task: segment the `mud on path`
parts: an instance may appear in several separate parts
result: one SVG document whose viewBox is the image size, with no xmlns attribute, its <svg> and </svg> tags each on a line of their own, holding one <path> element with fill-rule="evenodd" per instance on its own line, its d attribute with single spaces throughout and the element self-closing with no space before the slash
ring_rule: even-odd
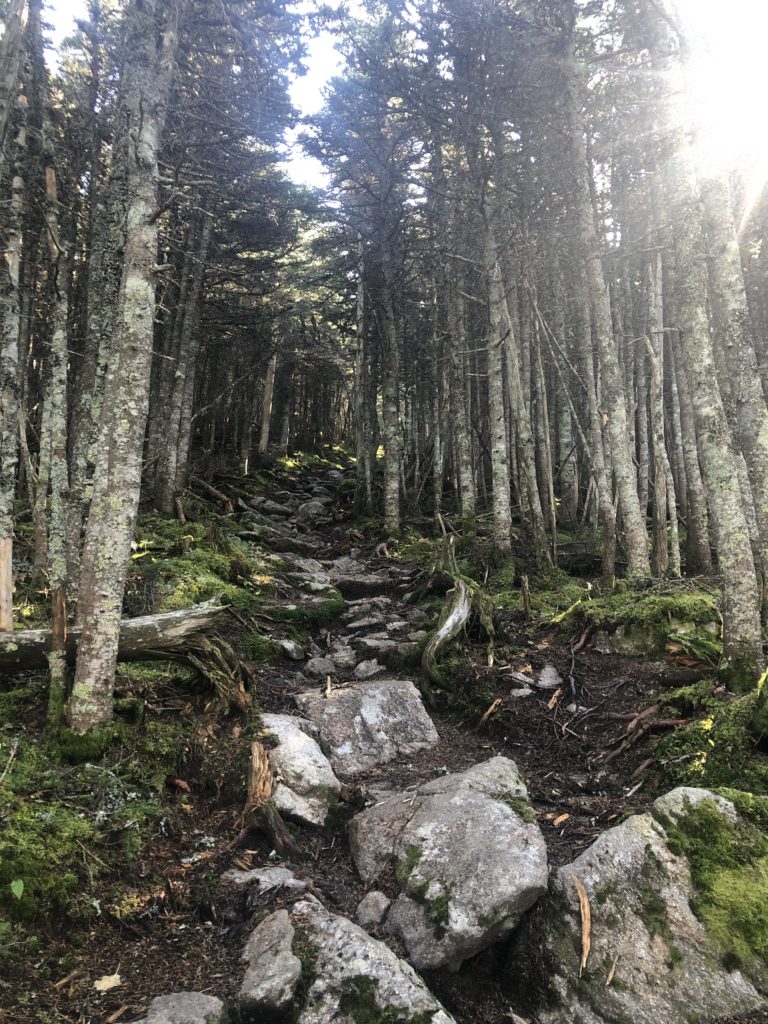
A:
<svg viewBox="0 0 768 1024">
<path fill-rule="evenodd" d="M 571 659 L 568 637 L 556 632 L 528 632 L 523 623 L 503 623 L 499 642 L 520 653 L 487 667 L 483 646 L 473 648 L 463 673 L 459 710 L 430 712 L 441 738 L 436 746 L 356 777 L 330 827 L 294 829 L 300 853 L 288 866 L 311 881 L 332 911 L 354 919 L 357 905 L 367 890 L 354 869 L 346 834 L 347 820 L 365 805 L 367 794 L 404 791 L 446 773 L 460 772 L 499 753 L 515 761 L 526 781 L 553 867 L 570 861 L 624 815 L 643 811 L 655 795 L 646 736 L 619 756 L 613 756 L 632 716 L 652 703 L 665 686 L 663 664 L 596 653 L 587 648 L 577 656 L 575 695 L 567 682 Z M 239 740 L 242 724 L 205 711 L 206 697 L 187 697 L 167 688 L 153 696 L 155 713 L 196 715 L 198 739 L 183 777 L 192 794 L 166 835 L 159 835 L 131 868 L 131 889 L 143 893 L 143 913 L 121 919 L 107 912 L 92 920 L 74 948 L 64 933 L 39 956 L 14 961 L 14 975 L 0 979 L 0 1021 L 103 1022 L 110 1024 L 141 1018 L 154 995 L 186 989 L 228 997 L 236 994 L 242 978 L 241 951 L 255 917 L 286 902 L 285 889 L 256 894 L 221 881 L 225 871 L 281 863 L 262 835 L 253 834 L 246 845 L 231 849 L 245 792 L 226 779 L 232 739 Z M 337 656 L 365 640 L 373 660 L 414 644 L 429 619 L 409 598 L 422 570 L 368 544 L 344 520 L 344 510 L 334 495 L 335 478 L 306 473 L 284 478 L 242 520 L 245 536 L 259 524 L 267 548 L 271 523 L 281 536 L 295 536 L 300 554 L 284 550 L 277 607 L 317 605 L 326 573 L 346 596 L 343 616 L 314 630 L 306 653 L 316 660 L 336 656 L 330 685 L 343 687 L 362 657 Z M 423 972 L 428 987 L 460 1024 L 503 1024 L 516 1011 L 499 983 L 506 949 L 500 943 L 465 963 L 457 973 Z M 308 661 L 285 660 L 277 667 L 252 666 L 257 680 L 255 697 L 262 712 L 295 714 L 295 694 L 327 685 L 325 673 L 307 674 Z M 209 770 L 219 757 L 220 792 L 195 793 L 195 761 L 205 759 Z M 565 682 L 559 690 L 535 688 L 524 695 L 519 676 L 536 677 L 547 665 L 556 668 Z M 320 503 L 297 531 L 284 511 L 295 497 Z M 99 881 L 104 908 L 123 879 L 108 876 Z M 94 991 L 95 980 L 119 972 L 122 985 L 104 993 Z M 261 625 L 277 640 L 287 632 L 267 612 Z M 387 669 L 372 678 L 417 678 L 410 672 Z M 403 956 L 396 939 L 370 930 Z M 241 626 L 234 622 L 229 640 L 237 647 Z M 751 1015 L 750 1024 L 767 1019 Z"/>
</svg>

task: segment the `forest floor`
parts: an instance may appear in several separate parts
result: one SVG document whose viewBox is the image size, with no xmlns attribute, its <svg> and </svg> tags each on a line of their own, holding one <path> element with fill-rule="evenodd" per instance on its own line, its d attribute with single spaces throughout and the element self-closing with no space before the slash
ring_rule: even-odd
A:
<svg viewBox="0 0 768 1024">
<path fill-rule="evenodd" d="M 254 724 L 239 713 L 223 714 L 205 691 L 174 667 L 120 668 L 117 696 L 144 701 L 144 721 L 125 732 L 105 759 L 105 770 L 148 788 L 135 765 L 143 760 L 159 765 L 160 779 L 139 843 L 125 846 L 136 825 L 122 817 L 119 829 L 102 828 L 95 843 L 83 837 L 77 865 L 69 866 L 77 878 L 79 914 L 62 905 L 53 917 L 38 916 L 0 939 L 0 1022 L 30 1022 L 130 1022 L 143 1015 L 152 996 L 190 989 L 225 998 L 236 994 L 242 978 L 241 952 L 255 915 L 286 900 L 285 891 L 247 892 L 221 879 L 228 869 L 280 863 L 265 836 L 254 833 L 235 847 L 245 798 L 245 766 Z M 553 867 L 571 860 L 626 814 L 641 812 L 666 784 L 653 743 L 668 727 L 643 731 L 644 724 L 700 714 L 666 707 L 671 663 L 664 655 L 642 658 L 599 653 L 588 645 L 572 658 L 572 644 L 580 634 L 504 611 L 497 618 L 496 652 L 492 667 L 478 636 L 453 663 L 459 697 L 450 708 L 432 712 L 441 743 L 407 761 L 386 765 L 361 778 L 333 822 L 320 830 L 292 828 L 301 854 L 287 866 L 309 878 L 332 910 L 354 919 L 356 906 L 366 891 L 354 869 L 346 837 L 346 822 L 362 805 L 364 789 L 383 782 L 397 791 L 502 754 L 514 759 L 524 776 Z M 397 558 L 396 549 L 382 553 L 379 537 L 364 538 L 342 497 L 333 503 L 334 525 L 299 535 L 322 564 L 353 555 L 370 577 L 386 576 L 387 615 L 412 620 L 415 606 L 408 597 L 425 577 L 424 564 Z M 456 973 L 425 972 L 426 983 L 460 1024 L 503 1024 L 515 1009 L 499 981 L 506 950 L 499 944 L 468 962 Z M 273 580 L 256 607 L 238 611 L 224 631 L 229 643 L 245 658 L 255 653 L 250 628 L 274 638 L 300 634 L 276 620 L 275 608 L 308 600 L 273 563 Z M 249 663 L 255 680 L 254 697 L 261 712 L 292 712 L 295 692 L 312 688 L 297 662 L 262 663 Z M 43 683 L 32 677 L 20 681 L 27 695 L 4 730 L 8 737 L 22 728 L 28 744 L 43 743 Z M 329 482 L 323 465 L 261 479 L 277 497 Z M 57 800 L 87 817 L 92 811 L 82 765 L 58 772 L 72 781 L 68 791 L 50 783 Z M 321 653 L 353 632 L 340 618 L 309 627 L 300 638 Z M 534 677 L 546 666 L 555 666 L 565 683 L 558 690 L 534 688 L 524 696 L 517 676 Z M 711 673 L 691 659 L 677 656 L 673 672 L 707 680 Z M 25 792 L 29 806 L 45 806 L 46 783 Z M 401 668 L 386 675 L 417 679 L 414 669 Z M 658 704 L 656 716 L 635 717 Z M 139 730 L 144 738 L 137 746 L 130 732 Z M 754 1014 L 740 1020 L 754 1022 L 768 1019 Z M 99 983 L 118 974 L 120 984 Z M 573 663 L 575 696 L 568 681 Z"/>
</svg>

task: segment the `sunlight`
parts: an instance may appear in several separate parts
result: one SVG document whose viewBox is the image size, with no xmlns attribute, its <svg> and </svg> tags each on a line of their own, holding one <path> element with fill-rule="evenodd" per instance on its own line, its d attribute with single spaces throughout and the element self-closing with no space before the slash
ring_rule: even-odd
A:
<svg viewBox="0 0 768 1024">
<path fill-rule="evenodd" d="M 675 0 L 683 30 L 689 33 L 693 51 L 688 71 L 688 113 L 698 130 L 697 147 L 698 162 L 705 173 L 718 173 L 737 170 L 762 183 L 768 175 L 768 134 L 765 127 L 765 99 L 768 94 L 768 62 L 765 57 L 764 42 L 768 32 L 768 5 L 762 0 L 731 0 L 726 9 L 718 0 Z"/>
</svg>

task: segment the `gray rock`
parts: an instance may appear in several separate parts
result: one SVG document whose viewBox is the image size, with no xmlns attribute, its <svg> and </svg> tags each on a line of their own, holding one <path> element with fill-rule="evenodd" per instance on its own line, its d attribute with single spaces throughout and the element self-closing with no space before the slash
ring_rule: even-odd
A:
<svg viewBox="0 0 768 1024">
<path fill-rule="evenodd" d="M 734 822 L 738 820 L 738 814 L 733 803 L 725 798 L 706 789 L 691 787 L 679 787 L 655 800 L 653 806 L 654 816 L 663 823 L 667 820 L 675 822 L 691 808 L 705 801 L 713 801 L 721 813 Z"/>
<path fill-rule="evenodd" d="M 357 659 L 354 650 L 348 644 L 337 644 L 328 652 L 328 656 L 334 663 L 337 669 L 342 670 L 348 670 L 354 668 Z"/>
<path fill-rule="evenodd" d="M 383 893 L 377 890 L 371 890 L 358 904 L 356 915 L 358 923 L 365 929 L 381 924 L 391 905 L 391 900 Z"/>
<path fill-rule="evenodd" d="M 220 1021 L 224 1006 L 221 1000 L 212 996 L 195 992 L 180 992 L 154 998 L 150 1004 L 147 1015 L 139 1024 L 216 1024 Z"/>
<path fill-rule="evenodd" d="M 347 919 L 330 913 L 315 898 L 309 897 L 291 907 L 291 920 L 310 956 L 313 978 L 298 1016 L 298 1024 L 349 1024 L 360 1019 L 401 1021 L 405 1024 L 415 1019 L 429 1020 L 430 1024 L 456 1024 L 432 994 L 411 966 L 399 958 L 384 944 Z"/>
<path fill-rule="evenodd" d="M 266 499 L 259 502 L 258 507 L 259 511 L 269 516 L 274 516 L 289 517 L 293 515 L 293 510 L 285 505 L 277 503 L 269 499 Z"/>
<path fill-rule="evenodd" d="M 725 968 L 722 954 L 691 907 L 694 891 L 687 859 L 671 852 L 663 826 L 649 814 L 634 816 L 600 836 L 583 854 L 554 873 L 547 896 L 540 900 L 515 938 L 509 961 L 511 976 L 519 976 L 532 967 L 537 973 L 544 1005 L 535 1018 L 542 1024 L 569 1024 L 576 1019 L 588 1024 L 679 1024 L 740 1014 L 766 1005 L 754 985 L 740 970 Z M 581 979 L 581 911 L 575 879 L 583 883 L 591 908 L 591 950 Z M 669 793 L 659 801 L 667 819 L 676 815 L 687 804 L 702 802 L 702 791 Z M 732 806 L 721 810 L 730 819 Z M 721 807 L 712 793 L 713 806 Z"/>
<path fill-rule="evenodd" d="M 386 629 L 389 634 L 402 632 L 409 628 L 409 622 L 402 620 L 397 620 L 386 623 Z"/>
<path fill-rule="evenodd" d="M 411 797 L 400 793 L 357 815 L 349 825 L 350 846 L 358 871 L 366 884 L 374 881 L 391 869 L 402 890 L 388 916 L 386 926 L 402 939 L 416 968 L 457 968 L 462 962 L 510 933 L 522 916 L 547 888 L 547 859 L 544 839 L 532 819 L 526 788 L 513 761 L 503 757 L 495 757 L 464 772 L 443 776 L 417 788 Z"/>
<path fill-rule="evenodd" d="M 297 695 L 296 702 L 302 714 L 318 727 L 321 746 L 328 757 L 334 770 L 348 776 L 354 776 L 403 756 L 407 756 L 438 743 L 439 736 L 423 704 L 418 690 L 410 680 L 379 680 L 334 691 L 328 699 L 322 694 L 310 692 Z"/>
<path fill-rule="evenodd" d="M 559 689 L 563 684 L 563 680 L 555 666 L 548 663 L 540 672 L 535 683 L 536 686 L 543 689 Z"/>
<path fill-rule="evenodd" d="M 524 686 L 514 689 L 512 689 L 508 695 L 512 698 L 524 698 L 533 695 L 534 691 L 529 687 Z"/>
<path fill-rule="evenodd" d="M 325 505 L 316 499 L 312 499 L 299 506 L 296 512 L 296 518 L 298 521 L 311 523 L 326 516 L 327 512 Z"/>
<path fill-rule="evenodd" d="M 355 668 L 354 675 L 357 679 L 364 680 L 368 679 L 381 672 L 385 671 L 385 667 L 380 664 L 377 659 L 361 661 Z"/>
<path fill-rule="evenodd" d="M 310 733 L 312 729 L 310 723 L 287 715 L 266 714 L 261 717 L 264 728 L 278 738 L 278 745 L 269 750 L 270 766 L 276 777 L 277 783 L 273 791 L 273 798 L 279 811 L 289 817 L 303 824 L 322 826 L 330 809 L 337 801 L 342 786 L 335 775 L 328 760 Z"/>
<path fill-rule="evenodd" d="M 350 631 L 359 631 L 377 628 L 385 624 L 384 615 L 378 614 L 363 617 L 349 623 L 349 627 Z"/>
<path fill-rule="evenodd" d="M 336 587 L 345 599 L 356 598 L 372 595 L 378 595 L 390 588 L 391 582 L 388 576 L 380 573 L 365 573 L 358 575 L 331 576 Z"/>
<path fill-rule="evenodd" d="M 395 650 L 401 647 L 410 645 L 404 645 L 399 641 L 386 637 L 371 636 L 361 638 L 358 642 L 361 647 L 366 650 L 378 653 L 383 653 Z"/>
<path fill-rule="evenodd" d="M 296 641 L 288 639 L 281 639 L 279 642 L 282 650 L 286 657 L 292 660 L 298 661 L 302 660 L 307 656 L 304 650 Z"/>
<path fill-rule="evenodd" d="M 258 888 L 259 894 L 275 889 L 283 889 L 296 892 L 305 892 L 311 884 L 311 880 L 297 878 L 289 868 L 279 866 L 256 868 L 248 871 L 235 869 L 231 869 L 222 875 L 223 881 L 242 887 L 254 885 Z"/>
<path fill-rule="evenodd" d="M 329 675 L 333 675 L 336 671 L 336 667 L 333 661 L 327 657 L 312 657 L 303 668 L 306 674 L 313 677 L 324 679 Z"/>
<path fill-rule="evenodd" d="M 300 959 L 293 953 L 292 948 L 295 931 L 288 913 L 284 908 L 272 914 L 259 924 L 250 937 L 241 958 L 249 964 L 240 992 L 241 999 L 248 1005 L 255 1008 L 281 1010 L 290 1004 L 300 981 L 302 967 Z"/>
</svg>

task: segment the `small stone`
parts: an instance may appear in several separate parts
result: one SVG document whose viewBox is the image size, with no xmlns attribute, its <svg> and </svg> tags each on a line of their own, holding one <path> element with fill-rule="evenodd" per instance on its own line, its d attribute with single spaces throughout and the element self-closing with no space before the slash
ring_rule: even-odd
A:
<svg viewBox="0 0 768 1024">
<path fill-rule="evenodd" d="M 306 656 L 304 649 L 296 641 L 289 639 L 281 639 L 279 642 L 282 650 L 286 657 L 292 660 L 298 661 L 303 660 Z"/>
<path fill-rule="evenodd" d="M 522 687 L 515 689 L 511 690 L 509 696 L 513 698 L 523 698 L 531 696 L 534 692 L 530 687 Z"/>
<path fill-rule="evenodd" d="M 360 662 L 356 667 L 354 671 L 355 677 L 362 680 L 370 678 L 380 672 L 384 671 L 385 667 L 380 664 L 377 659 L 373 659 Z"/>
<path fill-rule="evenodd" d="M 310 676 L 322 679 L 329 675 L 333 675 L 336 671 L 336 667 L 333 661 L 327 657 L 313 657 L 308 661 L 304 667 L 306 674 Z"/>
<path fill-rule="evenodd" d="M 328 655 L 338 670 L 348 670 L 354 668 L 356 661 L 356 654 L 350 646 L 342 644 L 334 647 L 329 651 Z"/>
<path fill-rule="evenodd" d="M 735 823 L 739 818 L 734 804 L 729 800 L 709 790 L 695 787 L 679 787 L 654 800 L 653 806 L 654 815 L 663 822 L 666 820 L 674 822 L 685 815 L 688 810 L 705 801 L 713 802 L 721 813 Z"/>
<path fill-rule="evenodd" d="M 555 666 L 548 663 L 540 672 L 535 685 L 543 689 L 557 689 L 563 686 L 563 680 Z"/>
<path fill-rule="evenodd" d="M 282 908 L 268 917 L 252 932 L 241 958 L 249 964 L 240 992 L 241 999 L 259 1008 L 279 1010 L 285 1009 L 291 1002 L 301 977 L 301 961 L 293 954 L 292 945 L 295 931 L 287 911 Z"/>
<path fill-rule="evenodd" d="M 356 916 L 359 924 L 366 929 L 381 924 L 391 904 L 391 900 L 383 893 L 377 890 L 371 890 L 360 902 L 357 908 Z"/>
<path fill-rule="evenodd" d="M 206 994 L 194 992 L 180 992 L 154 998 L 150 1004 L 146 1018 L 138 1024 L 216 1024 L 220 1021 L 224 1006 L 220 999 Z"/>
<path fill-rule="evenodd" d="M 222 881 L 242 887 L 256 884 L 260 894 L 273 889 L 284 889 L 297 892 L 304 892 L 312 884 L 310 880 L 297 878 L 291 870 L 282 866 L 275 866 L 271 867 L 262 867 L 246 871 L 235 869 L 229 870 L 222 875 Z"/>
</svg>

